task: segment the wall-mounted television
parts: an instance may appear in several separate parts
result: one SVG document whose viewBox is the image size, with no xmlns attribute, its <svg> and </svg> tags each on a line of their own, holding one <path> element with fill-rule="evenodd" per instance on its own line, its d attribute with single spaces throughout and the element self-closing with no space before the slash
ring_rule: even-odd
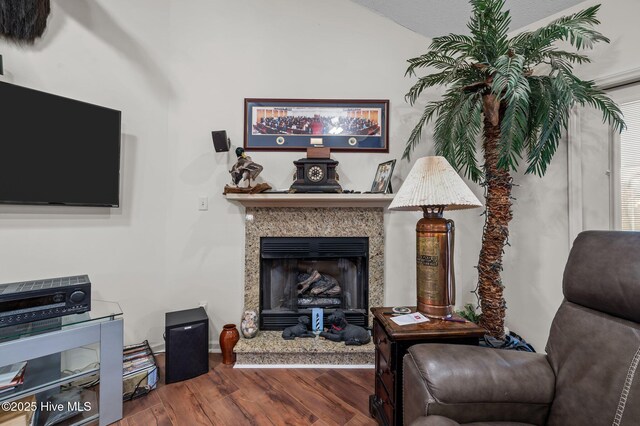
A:
<svg viewBox="0 0 640 426">
<path fill-rule="evenodd" d="M 7 83 L 0 81 L 0 203 L 13 204 L 32 204 L 119 207 L 121 130 L 121 112 L 111 109 Z"/>
</svg>

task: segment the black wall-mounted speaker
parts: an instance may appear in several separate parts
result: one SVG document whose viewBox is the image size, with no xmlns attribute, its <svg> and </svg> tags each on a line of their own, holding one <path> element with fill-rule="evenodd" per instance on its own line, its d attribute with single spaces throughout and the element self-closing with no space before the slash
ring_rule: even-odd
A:
<svg viewBox="0 0 640 426">
<path fill-rule="evenodd" d="M 225 130 L 219 131 L 212 131 L 212 136 L 214 147 L 216 152 L 225 152 L 229 151 L 230 147 L 230 140 L 228 139 L 227 134 Z"/>
<path fill-rule="evenodd" d="M 165 313 L 165 327 L 166 365 L 165 383 L 172 383 L 192 378 L 207 373 L 209 369 L 208 350 L 209 322 L 204 308 L 200 307 L 193 309 Z"/>
</svg>

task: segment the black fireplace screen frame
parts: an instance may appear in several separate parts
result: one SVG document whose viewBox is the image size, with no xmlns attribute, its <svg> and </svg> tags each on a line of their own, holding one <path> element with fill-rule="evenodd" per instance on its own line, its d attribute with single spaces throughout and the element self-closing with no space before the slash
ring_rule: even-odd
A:
<svg viewBox="0 0 640 426">
<path fill-rule="evenodd" d="M 311 316 L 311 309 L 295 308 L 276 312 L 267 308 L 270 304 L 268 300 L 270 288 L 266 292 L 263 286 L 271 286 L 270 268 L 264 266 L 266 262 L 280 260 L 321 261 L 344 258 L 349 259 L 357 259 L 357 280 L 362 288 L 357 309 L 346 309 L 342 306 L 348 321 L 353 324 L 368 327 L 369 292 L 369 237 L 260 237 L 260 310 L 259 317 L 261 330 L 281 330 L 297 323 L 298 317 L 304 315 Z M 327 318 L 336 308 L 324 308 L 325 325 Z"/>
</svg>

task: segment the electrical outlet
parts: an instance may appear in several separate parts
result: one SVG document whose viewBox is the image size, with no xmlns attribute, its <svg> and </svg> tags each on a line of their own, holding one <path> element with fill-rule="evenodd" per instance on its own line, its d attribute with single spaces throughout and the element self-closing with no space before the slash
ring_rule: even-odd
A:
<svg viewBox="0 0 640 426">
<path fill-rule="evenodd" d="M 207 301 L 200 301 L 199 303 L 199 307 L 203 307 L 206 312 L 207 310 L 208 305 Z"/>
<path fill-rule="evenodd" d="M 202 196 L 198 198 L 198 209 L 201 211 L 207 211 L 208 209 L 208 197 Z"/>
</svg>

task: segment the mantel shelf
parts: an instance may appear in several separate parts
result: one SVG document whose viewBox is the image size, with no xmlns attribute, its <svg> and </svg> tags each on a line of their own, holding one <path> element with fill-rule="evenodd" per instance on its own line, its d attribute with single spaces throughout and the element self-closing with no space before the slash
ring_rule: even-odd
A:
<svg viewBox="0 0 640 426">
<path fill-rule="evenodd" d="M 287 193 L 234 194 L 230 193 L 225 196 L 227 200 L 239 203 L 246 207 L 341 207 L 385 207 L 389 205 L 394 198 L 394 194 L 349 194 L 327 193 L 301 193 L 297 194 Z"/>
</svg>

